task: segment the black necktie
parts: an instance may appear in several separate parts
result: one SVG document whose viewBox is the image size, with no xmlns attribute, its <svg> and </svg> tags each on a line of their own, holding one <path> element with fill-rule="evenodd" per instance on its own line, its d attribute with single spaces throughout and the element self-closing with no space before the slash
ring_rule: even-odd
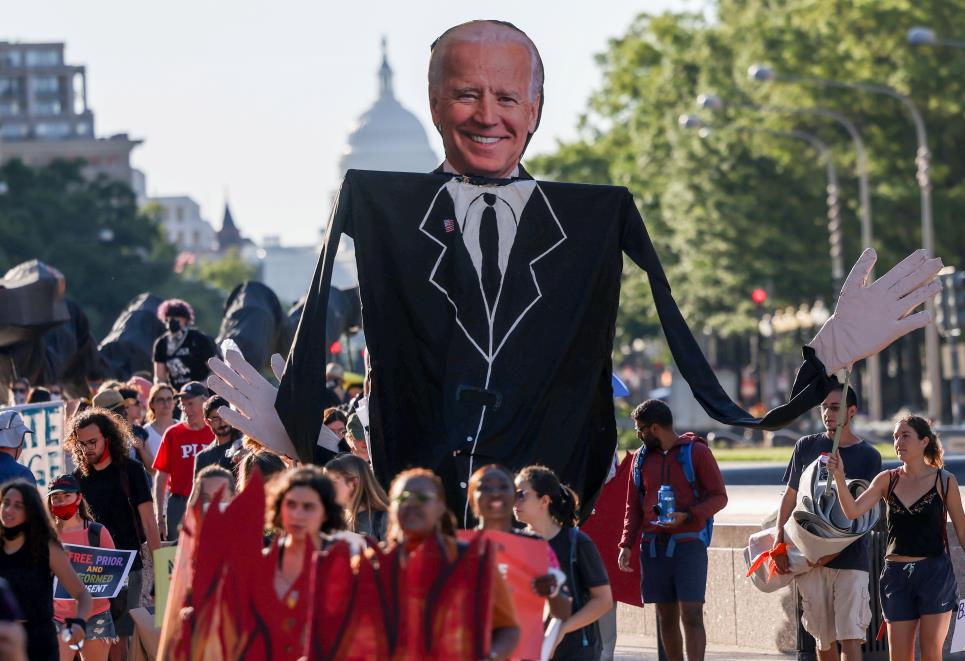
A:
<svg viewBox="0 0 965 661">
<path fill-rule="evenodd" d="M 482 213 L 479 234 L 479 242 L 482 259 L 482 283 L 485 295 L 491 311 L 493 311 L 501 281 L 501 274 L 499 268 L 499 237 L 497 217 L 494 207 L 497 200 L 495 195 L 487 193 L 483 196 L 486 206 Z"/>
</svg>

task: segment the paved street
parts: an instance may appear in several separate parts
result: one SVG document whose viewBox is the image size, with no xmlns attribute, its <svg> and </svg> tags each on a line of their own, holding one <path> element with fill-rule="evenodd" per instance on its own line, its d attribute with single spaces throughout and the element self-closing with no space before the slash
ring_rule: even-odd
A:
<svg viewBox="0 0 965 661">
<path fill-rule="evenodd" d="M 627 635 L 618 637 L 618 644 L 614 658 L 618 660 L 657 661 L 658 657 L 655 640 L 636 635 Z M 707 651 L 705 658 L 710 660 L 731 661 L 738 658 L 742 661 L 759 661 L 775 659 L 792 659 L 796 656 L 792 654 L 766 653 L 734 647 L 716 646 L 710 646 Z"/>
</svg>

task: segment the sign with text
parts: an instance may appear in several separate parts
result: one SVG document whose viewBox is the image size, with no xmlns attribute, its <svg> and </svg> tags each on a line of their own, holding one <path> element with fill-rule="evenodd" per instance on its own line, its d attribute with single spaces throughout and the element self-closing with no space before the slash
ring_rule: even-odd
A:
<svg viewBox="0 0 965 661">
<path fill-rule="evenodd" d="M 949 652 L 952 654 L 965 650 L 965 600 L 961 600 L 959 604 L 958 608 L 955 614 L 955 619 L 954 630 L 951 644 Z"/>
<path fill-rule="evenodd" d="M 19 412 L 26 426 L 35 433 L 25 435 L 25 444 L 19 462 L 30 469 L 37 481 L 38 487 L 44 494 L 47 485 L 57 476 L 68 471 L 62 444 L 65 427 L 64 402 L 46 402 L 38 404 L 30 404 L 4 408 L 3 410 L 13 409 Z"/>
<path fill-rule="evenodd" d="M 66 544 L 64 546 L 72 566 L 92 597 L 97 598 L 114 598 L 125 584 L 125 580 L 133 563 L 137 551 L 131 550 L 112 549 Z M 71 599 L 69 594 L 55 577 L 54 582 L 54 599 Z"/>
<path fill-rule="evenodd" d="M 498 569 L 506 582 L 513 600 L 521 633 L 520 643 L 514 652 L 514 657 L 525 659 L 540 659 L 543 640 L 543 616 L 545 599 L 534 592 L 532 586 L 533 580 L 548 573 L 550 548 L 544 540 L 498 531 L 483 531 L 484 536 L 492 542 L 496 548 Z M 459 538 L 469 542 L 479 531 L 460 530 L 458 534 Z"/>
<path fill-rule="evenodd" d="M 158 549 L 153 552 L 153 557 L 155 596 L 155 608 L 154 619 L 156 627 L 161 628 L 171 584 L 171 578 L 173 573 L 176 554 L 178 547 L 173 544 Z"/>
</svg>

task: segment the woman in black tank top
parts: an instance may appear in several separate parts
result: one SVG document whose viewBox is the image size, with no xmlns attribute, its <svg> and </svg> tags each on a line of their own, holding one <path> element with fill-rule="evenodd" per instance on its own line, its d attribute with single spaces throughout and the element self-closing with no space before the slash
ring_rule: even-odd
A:
<svg viewBox="0 0 965 661">
<path fill-rule="evenodd" d="M 75 572 L 52 526 L 36 487 L 24 480 L 16 480 L 0 486 L 0 529 L 2 533 L 2 548 L 0 552 L 0 574 L 10 585 L 24 617 L 23 624 L 27 634 L 27 657 L 32 661 L 58 660 L 59 656 L 53 619 L 53 576 L 57 577 L 72 597 L 77 600 L 77 617 L 66 620 L 71 632 L 70 644 L 81 643 L 85 636 L 86 619 L 91 607 L 91 597 Z"/>
<path fill-rule="evenodd" d="M 965 548 L 965 513 L 956 477 L 943 470 L 942 447 L 927 421 L 918 416 L 906 416 L 897 422 L 894 432 L 894 447 L 902 466 L 879 474 L 864 493 L 854 500 L 846 487 L 843 465 L 839 455 L 832 456 L 827 465 L 834 478 L 843 511 L 851 520 L 861 516 L 881 500 L 886 502 L 888 539 L 885 565 L 879 580 L 879 595 L 888 629 L 890 659 L 912 660 L 915 654 L 914 645 L 917 633 L 922 661 L 942 659 L 942 648 L 952 616 L 958 605 L 957 587 L 949 553 L 946 522 L 950 514 L 960 544 Z"/>
</svg>

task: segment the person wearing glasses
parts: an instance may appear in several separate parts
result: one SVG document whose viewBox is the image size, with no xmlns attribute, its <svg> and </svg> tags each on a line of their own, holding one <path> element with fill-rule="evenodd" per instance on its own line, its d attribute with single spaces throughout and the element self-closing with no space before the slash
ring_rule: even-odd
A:
<svg viewBox="0 0 965 661">
<path fill-rule="evenodd" d="M 404 471 L 397 475 L 390 486 L 390 513 L 387 545 L 389 549 L 398 551 L 400 564 L 404 567 L 411 562 L 416 562 L 420 553 L 430 553 L 428 545 L 439 545 L 449 563 L 456 561 L 467 546 L 455 538 L 455 518 L 446 505 L 444 488 L 441 479 L 429 470 L 417 468 Z M 520 633 L 511 596 L 501 575 L 494 570 L 492 587 L 491 611 L 490 660 L 500 660 L 509 658 L 519 641 Z M 396 595 L 397 603 L 407 612 L 424 612 L 425 595 L 421 597 L 410 590 Z M 411 641 L 402 641 L 410 651 L 419 647 Z M 440 579 L 428 577 L 426 590 Z M 444 652 L 437 649 L 435 658 L 444 658 Z M 473 604 L 465 603 L 463 608 L 471 608 Z M 440 571 L 446 567 L 444 563 L 439 565 Z M 446 641 L 436 641 L 444 645 Z"/>
<path fill-rule="evenodd" d="M 8 400 L 9 404 L 15 406 L 25 404 L 27 400 L 28 393 L 30 389 L 30 381 L 22 377 L 17 379 L 16 379 L 10 387 L 10 396 Z"/>
<path fill-rule="evenodd" d="M 156 456 L 165 431 L 178 421 L 174 419 L 175 401 L 175 389 L 168 383 L 159 383 L 152 386 L 147 399 L 147 424 L 145 428 L 148 433 L 147 446 L 151 456 L 151 465 Z M 151 468 L 145 466 L 151 472 Z"/>
<path fill-rule="evenodd" d="M 602 654 L 602 644 L 598 620 L 614 606 L 608 574 L 596 546 L 590 538 L 577 528 L 578 496 L 569 486 L 561 484 L 555 473 L 545 466 L 533 465 L 525 468 L 516 476 L 516 498 L 514 509 L 516 518 L 549 543 L 559 559 L 566 578 L 567 588 L 573 599 L 571 616 L 563 621 L 560 639 L 551 658 L 557 661 L 587 661 L 599 659 Z"/>
<path fill-rule="evenodd" d="M 73 473 L 80 483 L 81 491 L 95 521 L 103 525 L 109 530 L 117 548 L 138 551 L 145 540 L 151 553 L 161 546 L 147 474 L 143 465 L 129 456 L 130 434 L 128 423 L 116 414 L 97 408 L 92 408 L 73 416 L 65 433 L 64 448 L 71 456 L 77 468 Z M 138 552 L 130 570 L 126 595 L 122 594 L 115 598 L 124 600 L 117 610 L 123 610 L 123 614 L 115 619 L 115 629 L 120 641 L 115 645 L 114 658 L 126 658 L 129 639 L 133 633 L 134 625 L 128 611 L 140 606 L 143 562 Z"/>
</svg>

